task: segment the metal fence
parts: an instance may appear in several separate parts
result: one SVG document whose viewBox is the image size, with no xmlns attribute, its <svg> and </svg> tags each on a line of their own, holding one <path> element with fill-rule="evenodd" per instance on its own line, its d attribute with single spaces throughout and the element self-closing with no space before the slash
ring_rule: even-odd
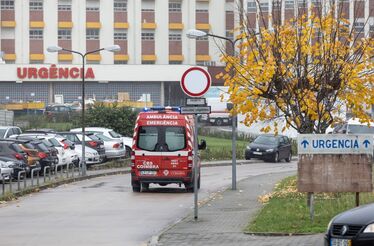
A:
<svg viewBox="0 0 374 246">
<path fill-rule="evenodd" d="M 53 171 L 50 167 L 44 167 L 44 169 L 38 168 L 32 169 L 28 178 L 24 170 L 19 172 L 17 178 L 11 177 L 7 179 L 3 176 L 0 177 L 2 187 L 0 195 L 0 199 L 5 196 L 20 193 L 37 188 L 44 185 L 49 184 L 55 181 L 82 176 L 82 169 L 80 164 L 77 168 L 74 164 L 58 164 Z"/>
</svg>

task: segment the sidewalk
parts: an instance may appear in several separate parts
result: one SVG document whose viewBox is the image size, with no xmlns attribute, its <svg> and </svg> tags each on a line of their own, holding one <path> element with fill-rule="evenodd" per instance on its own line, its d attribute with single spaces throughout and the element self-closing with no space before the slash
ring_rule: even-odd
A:
<svg viewBox="0 0 374 246">
<path fill-rule="evenodd" d="M 242 233 L 250 218 L 254 216 L 261 207 L 261 204 L 257 202 L 257 197 L 272 190 L 276 182 L 294 173 L 279 173 L 277 174 L 269 174 L 251 177 L 238 183 L 237 190 L 233 191 L 229 189 L 220 194 L 218 194 L 216 198 L 199 208 L 199 220 L 195 222 L 192 213 L 187 217 L 164 232 L 159 236 L 157 245 L 161 246 L 178 245 L 182 246 L 189 245 L 249 245 L 258 246 L 289 245 L 295 246 L 306 245 L 310 246 L 323 245 L 322 235 L 300 236 L 288 236 L 276 237 L 254 236 Z"/>
</svg>

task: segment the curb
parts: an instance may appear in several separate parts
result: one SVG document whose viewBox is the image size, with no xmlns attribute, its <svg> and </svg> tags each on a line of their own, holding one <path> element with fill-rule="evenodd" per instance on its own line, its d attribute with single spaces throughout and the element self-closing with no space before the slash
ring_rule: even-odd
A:
<svg viewBox="0 0 374 246">
<path fill-rule="evenodd" d="M 322 234 L 320 233 L 286 233 L 268 232 L 242 232 L 245 234 L 255 236 L 259 236 L 276 237 L 294 236 L 308 236 Z"/>
</svg>

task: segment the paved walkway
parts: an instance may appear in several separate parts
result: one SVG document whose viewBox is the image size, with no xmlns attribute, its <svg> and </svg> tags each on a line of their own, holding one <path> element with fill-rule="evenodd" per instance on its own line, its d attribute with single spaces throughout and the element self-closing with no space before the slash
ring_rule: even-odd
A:
<svg viewBox="0 0 374 246">
<path fill-rule="evenodd" d="M 251 177 L 238 183 L 237 190 L 233 191 L 229 189 L 218 195 L 199 209 L 199 220 L 195 222 L 192 214 L 176 224 L 159 236 L 157 245 L 161 246 L 178 245 L 182 246 L 189 245 L 231 245 L 262 246 L 285 245 L 296 246 L 305 245 L 310 246 L 323 245 L 323 235 L 299 236 L 293 236 L 271 237 L 246 235 L 242 231 L 246 226 L 250 217 L 253 217 L 261 207 L 257 200 L 257 196 L 271 191 L 277 181 L 295 173 L 281 173 L 279 174 L 271 174 Z"/>
</svg>

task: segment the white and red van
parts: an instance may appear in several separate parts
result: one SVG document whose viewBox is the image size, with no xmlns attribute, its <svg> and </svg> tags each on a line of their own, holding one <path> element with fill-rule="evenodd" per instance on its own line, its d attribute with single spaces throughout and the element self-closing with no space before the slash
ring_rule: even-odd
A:
<svg viewBox="0 0 374 246">
<path fill-rule="evenodd" d="M 148 189 L 151 183 L 163 186 L 173 183 L 183 184 L 188 192 L 192 192 L 194 188 L 193 155 L 194 137 L 194 125 L 193 118 L 188 115 L 180 115 L 178 108 L 166 107 L 152 108 L 144 112 L 140 112 L 137 118 L 134 130 L 131 160 L 131 179 L 133 191 L 137 192 Z M 206 144 L 203 139 L 198 149 L 205 149 Z M 198 180 L 198 189 L 200 186 L 200 158 L 198 164 L 199 171 Z"/>
</svg>

